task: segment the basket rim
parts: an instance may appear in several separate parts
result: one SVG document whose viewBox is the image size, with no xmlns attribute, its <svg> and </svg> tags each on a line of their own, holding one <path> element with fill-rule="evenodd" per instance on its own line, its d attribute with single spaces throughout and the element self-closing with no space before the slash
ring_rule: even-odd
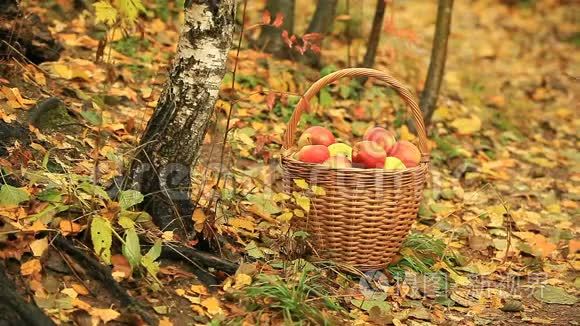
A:
<svg viewBox="0 0 580 326">
<path fill-rule="evenodd" d="M 290 164 L 301 165 L 308 168 L 313 169 L 317 169 L 331 171 L 341 171 L 353 173 L 364 174 L 371 174 L 376 175 L 376 173 L 380 171 L 383 175 L 393 175 L 416 172 L 424 171 L 429 169 L 429 161 L 421 161 L 417 166 L 411 167 L 407 167 L 401 170 L 387 170 L 379 168 L 368 168 L 366 169 L 353 167 L 347 168 L 334 168 L 317 163 L 313 163 L 303 162 L 293 158 L 292 155 L 282 155 L 280 162 L 282 166 Z"/>
</svg>

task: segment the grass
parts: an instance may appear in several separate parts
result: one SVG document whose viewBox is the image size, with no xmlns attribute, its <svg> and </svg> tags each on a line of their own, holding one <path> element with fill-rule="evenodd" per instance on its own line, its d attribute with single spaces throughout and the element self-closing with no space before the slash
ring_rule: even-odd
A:
<svg viewBox="0 0 580 326">
<path fill-rule="evenodd" d="M 404 278 L 405 269 L 409 269 L 418 273 L 425 274 L 434 273 L 433 267 L 436 263 L 441 261 L 451 267 L 455 265 L 458 257 L 455 253 L 447 251 L 447 246 L 442 240 L 433 238 L 424 234 L 416 233 L 412 233 L 405 241 L 400 252 L 404 257 L 396 264 L 389 266 L 388 270 L 392 273 L 395 278 Z"/>
<path fill-rule="evenodd" d="M 332 310 L 343 310 L 340 306 L 329 297 L 329 292 L 321 284 L 319 275 L 309 276 L 307 271 L 302 271 L 294 277 L 290 277 L 285 279 L 275 275 L 267 275 L 263 274 L 259 276 L 252 286 L 245 289 L 245 294 L 250 300 L 249 308 L 254 311 L 261 310 L 261 306 L 268 306 L 269 308 L 280 312 L 286 324 L 303 324 L 304 321 L 315 324 L 324 325 L 331 325 L 333 324 L 325 315 L 320 308 L 325 307 Z"/>
</svg>

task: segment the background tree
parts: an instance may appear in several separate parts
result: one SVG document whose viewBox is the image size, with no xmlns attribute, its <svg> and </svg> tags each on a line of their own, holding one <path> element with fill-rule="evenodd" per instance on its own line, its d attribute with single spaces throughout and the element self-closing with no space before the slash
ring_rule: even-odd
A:
<svg viewBox="0 0 580 326">
<path fill-rule="evenodd" d="M 309 23 L 306 34 L 316 33 L 324 36 L 328 34 L 332 29 L 334 18 L 335 18 L 338 0 L 319 0 L 312 18 Z M 303 62 L 312 66 L 320 66 L 320 55 L 311 51 L 306 51 L 303 57 Z"/>
<path fill-rule="evenodd" d="M 386 6 L 387 0 L 377 0 L 376 8 L 368 41 L 367 48 L 365 55 L 363 60 L 362 67 L 372 68 L 374 65 L 378 46 L 380 42 L 380 38 L 382 31 L 383 23 L 386 10 Z"/>
<path fill-rule="evenodd" d="M 216 6 L 214 1 L 191 0 L 186 2 L 184 24 L 169 77 L 155 110 L 140 141 L 139 150 L 131 166 L 129 187 L 139 189 L 145 196 L 144 209 L 152 215 L 156 224 L 163 229 L 168 228 L 189 231 L 192 227 L 191 215 L 193 208 L 190 198 L 191 182 L 190 169 L 195 163 L 210 120 L 213 113 L 221 82 L 226 70 L 227 54 L 232 42 L 235 14 L 235 0 L 221 0 Z"/>
<path fill-rule="evenodd" d="M 428 73 L 424 89 L 420 98 L 420 107 L 422 108 L 425 124 L 429 125 L 434 111 L 436 107 L 437 100 L 444 72 L 446 60 L 448 39 L 451 27 L 452 9 L 454 0 L 439 0 L 438 4 L 437 17 L 430 62 Z"/>
<path fill-rule="evenodd" d="M 264 50 L 266 52 L 271 53 L 279 57 L 287 58 L 290 53 L 288 46 L 283 40 L 281 36 L 282 31 L 286 30 L 290 36 L 294 33 L 295 1 L 296 0 L 268 0 L 265 8 L 273 18 L 280 13 L 283 17 L 283 24 L 279 27 L 268 25 L 263 26 L 257 43 L 259 48 Z"/>
</svg>

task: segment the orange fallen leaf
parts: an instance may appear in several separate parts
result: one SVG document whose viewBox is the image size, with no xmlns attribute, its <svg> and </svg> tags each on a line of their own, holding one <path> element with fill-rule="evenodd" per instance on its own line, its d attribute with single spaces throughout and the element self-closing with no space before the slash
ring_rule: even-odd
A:
<svg viewBox="0 0 580 326">
<path fill-rule="evenodd" d="M 218 299 L 214 297 L 210 297 L 201 301 L 201 305 L 207 309 L 208 314 L 213 315 L 220 313 L 222 310 L 220 306 L 220 303 Z"/>
<path fill-rule="evenodd" d="M 199 209 L 196 209 L 194 210 L 192 218 L 195 223 L 195 230 L 196 232 L 200 232 L 203 230 L 206 219 L 207 218 L 203 210 Z"/>
<path fill-rule="evenodd" d="M 569 242 L 569 250 L 570 254 L 573 254 L 580 251 L 580 242 L 579 240 L 571 239 Z"/>
<path fill-rule="evenodd" d="M 72 302 L 73 306 L 82 310 L 87 311 L 91 310 L 92 308 L 93 307 L 89 304 L 77 298 L 74 298 Z"/>
<path fill-rule="evenodd" d="M 59 224 L 59 227 L 63 235 L 66 236 L 73 234 L 76 234 L 80 232 L 82 228 L 82 225 L 75 222 L 73 222 L 69 220 L 61 220 Z"/>
<path fill-rule="evenodd" d="M 88 289 L 83 285 L 78 283 L 73 283 L 72 285 L 71 283 L 71 288 L 72 288 L 80 295 L 88 295 L 89 293 Z"/>
<path fill-rule="evenodd" d="M 33 275 L 38 273 L 42 270 L 42 266 L 40 260 L 38 259 L 32 259 L 21 265 L 21 274 L 24 276 L 28 276 Z"/>
</svg>

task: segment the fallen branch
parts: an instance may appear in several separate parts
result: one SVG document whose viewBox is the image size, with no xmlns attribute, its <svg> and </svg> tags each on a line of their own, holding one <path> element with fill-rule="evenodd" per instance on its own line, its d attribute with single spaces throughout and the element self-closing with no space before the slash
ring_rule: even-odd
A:
<svg viewBox="0 0 580 326">
<path fill-rule="evenodd" d="M 106 288 L 118 299 L 123 307 L 137 314 L 149 325 L 155 325 L 159 323 L 156 318 L 150 316 L 139 302 L 128 294 L 126 289 L 121 286 L 112 276 L 110 267 L 104 265 L 97 260 L 93 258 L 83 251 L 74 246 L 69 240 L 61 236 L 55 236 L 53 243 L 54 245 L 66 253 L 75 260 L 81 264 L 92 277 L 106 284 Z"/>
</svg>

